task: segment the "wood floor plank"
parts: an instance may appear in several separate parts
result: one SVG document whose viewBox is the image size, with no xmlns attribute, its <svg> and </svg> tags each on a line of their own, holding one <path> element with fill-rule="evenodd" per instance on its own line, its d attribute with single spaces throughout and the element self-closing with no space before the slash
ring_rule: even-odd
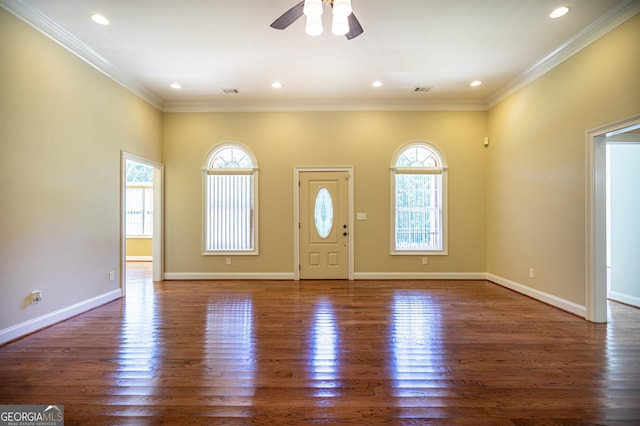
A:
<svg viewBox="0 0 640 426">
<path fill-rule="evenodd" d="M 66 424 L 118 425 L 137 424 L 397 424 L 494 425 L 640 424 L 640 310 L 611 302 L 609 324 L 594 324 L 485 281 L 191 281 L 152 283 L 147 263 L 129 264 L 128 297 L 109 304 L 0 347 L 0 404 L 64 404 Z"/>
</svg>

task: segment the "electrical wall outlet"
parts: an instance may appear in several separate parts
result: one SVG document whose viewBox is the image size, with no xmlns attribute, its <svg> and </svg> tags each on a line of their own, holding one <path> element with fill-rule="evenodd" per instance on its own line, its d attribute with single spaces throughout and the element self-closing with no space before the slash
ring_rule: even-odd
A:
<svg viewBox="0 0 640 426">
<path fill-rule="evenodd" d="M 110 281 L 114 281 L 115 279 L 115 271 L 109 271 L 109 279 Z"/>
<path fill-rule="evenodd" d="M 529 268 L 529 277 L 530 279 L 534 279 L 535 275 L 535 271 L 534 268 Z"/>
<path fill-rule="evenodd" d="M 422 265 L 427 265 L 428 263 L 428 257 L 422 257 Z"/>
<path fill-rule="evenodd" d="M 232 260 L 231 257 L 227 257 L 226 260 L 226 265 L 230 265 L 232 264 Z"/>
<path fill-rule="evenodd" d="M 42 299 L 42 292 L 38 290 L 34 290 L 36 291 L 31 291 L 30 295 L 31 303 L 32 304 L 39 303 Z"/>
</svg>

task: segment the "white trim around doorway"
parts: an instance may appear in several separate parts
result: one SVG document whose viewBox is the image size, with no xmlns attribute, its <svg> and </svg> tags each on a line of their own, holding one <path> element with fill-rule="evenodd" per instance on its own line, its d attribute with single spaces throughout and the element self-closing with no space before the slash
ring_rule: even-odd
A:
<svg viewBox="0 0 640 426">
<path fill-rule="evenodd" d="M 300 272 L 299 268 L 300 262 L 300 246 L 299 242 L 300 234 L 299 226 L 300 218 L 299 204 L 300 196 L 300 189 L 299 185 L 300 179 L 300 173 L 309 172 L 328 172 L 341 171 L 349 173 L 348 188 L 348 209 L 349 225 L 348 242 L 349 246 L 348 261 L 348 280 L 355 280 L 354 267 L 354 243 L 355 239 L 354 220 L 354 173 L 353 166 L 338 166 L 320 167 L 294 166 L 293 174 L 294 192 L 293 206 L 294 212 L 293 228 L 294 242 L 293 258 L 294 280 L 300 280 Z"/>
<path fill-rule="evenodd" d="M 121 275 L 121 283 L 122 295 L 126 297 L 126 239 L 125 220 L 126 184 L 126 161 L 133 161 L 153 168 L 153 236 L 151 261 L 153 262 L 152 271 L 153 281 L 163 281 L 164 265 L 163 249 L 164 241 L 163 229 L 164 205 L 163 199 L 164 189 L 164 165 L 160 163 L 123 151 L 121 151 L 121 207 L 120 211 L 121 217 Z"/>
<path fill-rule="evenodd" d="M 607 305 L 607 283 L 606 216 L 606 138 L 619 134 L 634 128 L 640 128 L 640 115 L 603 126 L 586 132 L 586 198 L 586 218 L 585 259 L 586 269 L 585 273 L 586 289 L 586 319 L 593 322 L 603 323 L 607 321 L 608 316 Z"/>
</svg>

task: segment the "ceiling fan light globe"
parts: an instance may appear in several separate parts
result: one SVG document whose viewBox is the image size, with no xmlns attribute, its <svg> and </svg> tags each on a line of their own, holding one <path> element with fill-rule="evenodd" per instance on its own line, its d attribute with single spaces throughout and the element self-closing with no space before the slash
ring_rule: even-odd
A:
<svg viewBox="0 0 640 426">
<path fill-rule="evenodd" d="M 313 36 L 317 36 L 323 33 L 323 29 L 322 24 L 322 20 L 320 15 L 311 16 L 307 16 L 305 31 L 308 35 Z"/>
<path fill-rule="evenodd" d="M 349 31 L 349 27 L 348 16 L 338 15 L 334 15 L 332 22 L 332 33 L 337 36 L 341 36 L 346 35 Z"/>
<path fill-rule="evenodd" d="M 347 17 L 352 14 L 351 0 L 334 0 L 333 5 L 333 13 L 334 15 Z"/>
<path fill-rule="evenodd" d="M 323 5 L 322 0 L 305 0 L 303 8 L 303 14 L 308 17 L 311 16 L 321 16 L 323 12 Z"/>
</svg>

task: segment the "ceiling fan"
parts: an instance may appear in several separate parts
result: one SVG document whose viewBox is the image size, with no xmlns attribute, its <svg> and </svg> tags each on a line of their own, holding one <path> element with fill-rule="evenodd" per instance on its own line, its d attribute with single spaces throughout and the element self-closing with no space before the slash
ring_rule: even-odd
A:
<svg viewBox="0 0 640 426">
<path fill-rule="evenodd" d="M 323 5 L 329 4 L 333 11 L 333 33 L 339 35 L 343 35 L 350 40 L 358 36 L 363 33 L 363 29 L 358 20 L 352 12 L 350 0 L 303 0 L 287 11 L 273 22 L 270 26 L 275 29 L 284 30 L 301 17 L 306 14 L 307 20 L 306 33 L 312 35 L 319 35 L 322 31 L 322 23 L 320 17 L 322 13 Z"/>
</svg>

